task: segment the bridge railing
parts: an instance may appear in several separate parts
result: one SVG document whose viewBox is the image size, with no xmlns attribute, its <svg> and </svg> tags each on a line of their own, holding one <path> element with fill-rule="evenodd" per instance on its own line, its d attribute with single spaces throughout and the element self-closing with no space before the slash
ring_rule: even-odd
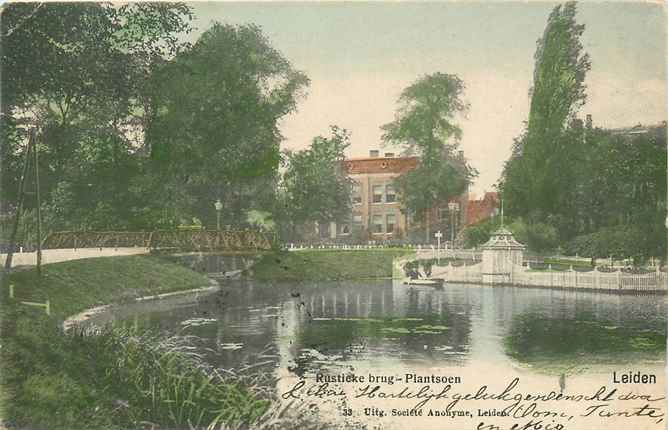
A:
<svg viewBox="0 0 668 430">
<path fill-rule="evenodd" d="M 233 250 L 269 250 L 272 246 L 272 242 L 269 236 L 265 233 L 253 230 L 201 230 L 195 231 L 173 230 L 159 230 L 151 233 L 150 242 L 150 248 L 175 248 L 191 250 L 214 250 L 218 249 Z"/>
</svg>

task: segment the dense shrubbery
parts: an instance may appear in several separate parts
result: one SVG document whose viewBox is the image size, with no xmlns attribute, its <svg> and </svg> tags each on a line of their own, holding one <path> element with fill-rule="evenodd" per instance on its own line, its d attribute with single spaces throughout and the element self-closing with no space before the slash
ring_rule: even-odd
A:
<svg viewBox="0 0 668 430">
<path fill-rule="evenodd" d="M 526 245 L 530 251 L 541 252 L 553 250 L 558 246 L 557 232 L 555 228 L 545 223 L 527 223 L 520 219 L 507 223 L 505 227 L 511 231 L 515 237 L 517 241 Z M 483 244 L 488 240 L 494 231 L 500 227 L 500 220 L 497 218 L 493 218 L 468 227 L 464 231 L 464 239 L 466 247 L 476 247 Z"/>
<path fill-rule="evenodd" d="M 220 375 L 204 366 L 197 356 L 187 352 L 179 338 L 164 339 L 148 334 L 139 334 L 123 328 L 107 329 L 95 335 L 63 334 L 53 321 L 41 315 L 35 315 L 31 319 L 21 318 L 15 336 L 3 342 L 3 366 L 12 373 L 10 377 L 6 371 L 3 386 L 12 390 L 12 400 L 6 408 L 6 417 L 19 425 L 28 425 L 32 428 L 67 429 L 110 429 L 133 428 L 142 421 L 169 426 L 203 428 L 212 423 L 252 422 L 266 412 L 270 404 L 269 400 L 260 400 L 233 378 L 222 379 Z"/>
<path fill-rule="evenodd" d="M 592 233 L 578 236 L 562 243 L 559 239 L 556 228 L 546 223 L 527 223 L 521 220 L 515 220 L 505 225 L 520 243 L 527 245 L 528 250 L 534 252 L 554 252 L 558 250 L 568 255 L 577 255 L 585 257 L 606 258 L 611 256 L 617 258 L 633 258 L 636 263 L 640 263 L 646 260 L 647 256 L 662 256 L 666 254 L 666 230 L 661 226 L 641 226 L 636 227 L 620 226 L 608 227 Z M 465 247 L 476 247 L 485 243 L 491 235 L 500 225 L 497 219 L 492 219 L 467 227 L 464 231 Z"/>
<path fill-rule="evenodd" d="M 590 117 L 585 123 L 578 116 L 578 111 L 586 99 L 585 77 L 591 65 L 589 56 L 584 51 L 580 38 L 585 27 L 576 20 L 576 2 L 569 2 L 555 7 L 550 15 L 543 37 L 538 40 L 533 86 L 530 97 L 530 110 L 526 128 L 514 143 L 511 157 L 507 160 L 499 186 L 507 214 L 527 220 L 532 227 L 525 240 L 533 250 L 548 249 L 558 241 L 573 253 L 595 256 L 633 256 L 640 258 L 664 255 L 666 237 L 663 225 L 666 206 L 666 124 L 619 130 L 596 128 Z M 569 75 L 573 79 L 560 79 Z"/>
<path fill-rule="evenodd" d="M 637 262 L 642 262 L 647 255 L 654 255 L 658 256 L 665 255 L 666 249 L 666 231 L 656 232 L 636 227 L 610 227 L 593 233 L 579 236 L 567 243 L 564 248 L 566 253 L 572 255 L 576 254 L 587 257 L 599 258 L 612 256 L 618 258 L 632 257 Z"/>
<path fill-rule="evenodd" d="M 65 317 L 97 304 L 120 302 L 134 297 L 202 287 L 208 283 L 205 277 L 183 267 L 158 258 L 142 256 L 131 256 L 80 260 L 47 265 L 42 268 L 42 276 L 38 277 L 35 270 L 16 271 L 3 280 L 14 285 L 16 299 L 39 301 L 50 298 L 52 316 L 46 316 L 42 310 L 17 304 L 15 300 L 5 299 L 0 308 L 0 383 L 2 418 L 8 424 L 24 428 L 58 430 L 139 428 L 141 420 L 172 427 L 188 428 L 188 421 L 205 427 L 219 416 L 226 423 L 254 420 L 267 410 L 268 402 L 258 401 L 251 390 L 241 387 L 239 379 L 222 379 L 172 339 L 164 339 L 120 329 L 104 331 L 95 337 L 84 333 L 62 334 L 61 323 Z"/>
</svg>

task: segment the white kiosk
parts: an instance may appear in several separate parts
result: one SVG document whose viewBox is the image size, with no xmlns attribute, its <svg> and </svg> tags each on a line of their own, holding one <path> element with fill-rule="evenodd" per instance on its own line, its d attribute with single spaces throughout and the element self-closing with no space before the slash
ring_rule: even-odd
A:
<svg viewBox="0 0 668 430">
<path fill-rule="evenodd" d="M 516 241 L 511 232 L 502 226 L 502 227 L 495 231 L 487 242 L 482 247 L 482 263 L 481 267 L 482 281 L 485 284 L 513 284 L 513 271 L 521 270 L 523 259 L 523 252 L 526 247 L 522 244 Z"/>
</svg>

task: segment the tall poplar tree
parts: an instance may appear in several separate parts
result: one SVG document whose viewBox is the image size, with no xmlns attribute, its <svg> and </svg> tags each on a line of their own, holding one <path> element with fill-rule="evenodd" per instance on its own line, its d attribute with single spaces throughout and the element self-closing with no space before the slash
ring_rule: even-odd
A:
<svg viewBox="0 0 668 430">
<path fill-rule="evenodd" d="M 567 129 L 586 100 L 585 76 L 590 67 L 589 55 L 584 52 L 580 38 L 586 26 L 576 23 L 576 2 L 569 2 L 555 7 L 549 16 L 543 36 L 537 41 L 533 85 L 530 91 L 530 110 L 525 134 L 515 142 L 513 155 L 506 165 L 502 188 L 512 213 L 523 216 L 532 215 L 540 217 L 559 210 L 561 190 L 568 183 L 567 179 L 572 176 L 572 157 L 580 140 L 565 137 Z"/>
</svg>

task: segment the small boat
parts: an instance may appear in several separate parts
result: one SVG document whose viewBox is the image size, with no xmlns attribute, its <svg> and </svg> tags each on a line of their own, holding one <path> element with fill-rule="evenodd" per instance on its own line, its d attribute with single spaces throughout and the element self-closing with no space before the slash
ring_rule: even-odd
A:
<svg viewBox="0 0 668 430">
<path fill-rule="evenodd" d="M 404 280 L 404 285 L 418 285 L 427 286 L 442 287 L 444 283 L 444 279 L 432 278 L 420 278 L 414 279 L 408 278 Z"/>
</svg>

